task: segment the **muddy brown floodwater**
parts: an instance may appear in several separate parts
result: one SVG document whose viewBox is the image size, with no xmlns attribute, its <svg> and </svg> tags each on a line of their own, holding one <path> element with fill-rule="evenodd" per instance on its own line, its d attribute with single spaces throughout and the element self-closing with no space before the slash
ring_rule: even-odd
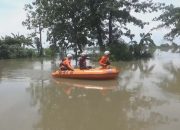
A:
<svg viewBox="0 0 180 130">
<path fill-rule="evenodd" d="M 61 79 L 55 79 L 51 77 L 51 72 L 56 69 L 58 61 L 34 59 L 4 60 L 0 60 L 0 130 L 179 130 L 180 128 L 180 54 L 176 53 L 156 51 L 154 58 L 147 60 L 142 60 L 127 62 L 112 63 L 121 68 L 121 72 L 116 80 L 97 81 L 85 80 Z"/>
</svg>

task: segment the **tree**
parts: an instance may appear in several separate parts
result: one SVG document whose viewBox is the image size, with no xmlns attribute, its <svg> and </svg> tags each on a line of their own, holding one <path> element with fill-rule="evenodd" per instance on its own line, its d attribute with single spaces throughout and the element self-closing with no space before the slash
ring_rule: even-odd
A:
<svg viewBox="0 0 180 130">
<path fill-rule="evenodd" d="M 135 13 L 143 13 L 157 11 L 164 4 L 157 3 L 153 3 L 152 0 L 148 0 L 144 1 L 140 0 L 53 0 L 55 1 L 49 0 L 36 0 L 36 2 L 33 2 L 34 4 L 28 6 L 30 16 L 27 25 L 31 25 L 36 28 L 39 27 L 43 27 L 48 29 L 48 40 L 53 44 L 58 44 L 59 47 L 72 48 L 81 52 L 86 45 L 98 45 L 100 48 L 100 50 L 105 50 L 105 48 L 111 46 L 112 42 L 117 40 L 123 36 L 129 37 L 132 41 L 134 34 L 131 34 L 131 29 L 127 27 L 127 23 L 131 23 L 142 28 L 147 24 L 133 15 Z M 28 24 L 32 22 L 34 24 Z"/>
<path fill-rule="evenodd" d="M 157 11 L 161 7 L 165 5 L 161 3 L 154 3 L 150 0 L 145 1 L 135 0 L 125 0 L 121 1 L 115 0 L 101 0 L 97 2 L 96 0 L 89 0 L 93 6 L 90 9 L 92 14 L 94 14 L 91 18 L 91 23 L 93 23 L 97 29 L 100 28 L 100 31 L 98 31 L 100 36 L 98 36 L 102 39 L 97 41 L 100 43 L 106 43 L 107 46 L 109 46 L 113 43 L 113 39 L 115 41 L 123 36 L 125 36 L 131 39 L 132 40 L 135 34 L 131 34 L 131 29 L 126 24 L 131 23 L 142 28 L 148 23 L 142 21 L 134 16 L 135 13 L 143 13 Z M 99 25 L 98 27 L 96 26 Z"/>
<path fill-rule="evenodd" d="M 84 0 L 79 0 L 73 1 L 75 0 L 70 0 L 66 1 L 66 0 L 53 1 L 47 0 L 48 4 L 49 2 L 47 9 L 44 10 L 47 20 L 48 22 L 49 20 L 49 28 L 48 26 L 49 35 L 48 39 L 53 42 L 57 42 L 60 46 L 65 46 L 68 48 L 72 47 L 73 48 L 78 48 L 81 52 L 83 47 L 84 46 L 88 44 L 87 39 L 87 29 L 85 25 L 85 22 L 87 17 L 86 12 L 87 12 L 85 6 L 84 8 L 85 2 Z M 48 10 L 49 8 L 53 10 L 50 11 Z"/>
<path fill-rule="evenodd" d="M 16 39 L 19 43 L 21 47 L 25 48 L 25 46 L 30 46 L 34 48 L 31 37 L 29 36 L 30 37 L 26 37 L 23 35 L 18 34 L 20 33 L 16 34 L 12 33 L 13 37 L 13 39 Z"/>
<path fill-rule="evenodd" d="M 146 45 L 151 47 L 155 47 L 156 46 L 152 38 L 151 37 L 152 34 L 150 33 L 144 34 L 146 33 L 141 33 L 140 35 L 141 39 L 139 43 L 141 45 Z"/>
<path fill-rule="evenodd" d="M 33 30 L 34 31 L 31 36 L 33 37 L 37 37 L 37 34 L 39 34 L 39 56 L 42 56 L 43 54 L 42 39 L 42 32 L 45 26 L 45 22 L 46 24 L 45 20 L 42 19 L 44 18 L 43 13 L 41 8 L 43 8 L 39 5 L 41 5 L 41 0 L 37 0 L 34 2 L 31 3 L 33 4 L 26 4 L 25 7 L 25 11 L 27 11 L 27 19 L 21 23 L 25 26 L 27 26 L 28 31 L 29 30 Z"/>
<path fill-rule="evenodd" d="M 16 58 L 31 57 L 33 55 L 33 51 L 30 49 L 25 48 L 25 46 L 32 46 L 32 42 L 31 38 L 27 37 L 26 37 L 23 35 L 15 34 L 11 34 L 14 36 L 9 36 L 1 37 L 0 40 L 0 59 L 3 58 L 3 59 L 12 58 Z"/>
<path fill-rule="evenodd" d="M 172 30 L 163 37 L 168 40 L 173 41 L 175 38 L 180 36 L 180 7 L 175 7 L 172 5 L 168 5 L 170 6 L 166 6 L 164 9 L 164 12 L 158 17 L 153 20 L 157 21 L 161 21 L 162 23 L 155 28 L 156 29 L 163 28 L 161 27 L 169 28 Z"/>
</svg>

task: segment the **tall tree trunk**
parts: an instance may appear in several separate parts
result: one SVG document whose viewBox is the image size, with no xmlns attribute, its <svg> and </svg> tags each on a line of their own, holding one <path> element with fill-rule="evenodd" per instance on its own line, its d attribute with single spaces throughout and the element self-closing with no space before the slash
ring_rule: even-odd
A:
<svg viewBox="0 0 180 130">
<path fill-rule="evenodd" d="M 39 24 L 39 29 L 40 41 L 40 54 L 38 55 L 43 56 L 43 52 L 42 41 L 42 30 Z"/>
<path fill-rule="evenodd" d="M 81 53 L 82 51 L 82 47 L 78 42 L 77 44 L 78 49 Z"/>
<path fill-rule="evenodd" d="M 96 26 L 93 25 L 93 28 L 96 28 L 97 34 L 98 44 L 100 48 L 100 51 L 104 51 L 105 50 L 105 46 L 103 45 L 102 30 L 101 25 L 100 27 L 101 23 L 101 20 L 97 13 L 97 6 L 96 8 L 97 1 L 95 0 L 91 0 L 89 1 L 90 3 L 89 2 L 91 14 L 94 18 L 94 21 L 92 21 L 97 23 L 95 24 Z"/>
<path fill-rule="evenodd" d="M 74 30 L 75 34 L 75 40 L 76 38 L 75 42 L 75 46 L 74 50 L 75 54 L 75 62 L 76 64 L 75 64 L 77 68 L 78 62 L 77 64 L 78 61 L 78 48 L 81 48 L 79 47 L 80 45 L 78 43 L 78 35 L 77 28 L 78 27 L 74 26 L 75 28 L 75 32 Z"/>
<path fill-rule="evenodd" d="M 97 36 L 98 42 L 100 49 L 100 51 L 105 51 L 105 47 L 103 43 L 102 36 L 102 30 L 99 24 L 98 23 L 96 27 L 97 29 Z"/>
<path fill-rule="evenodd" d="M 108 45 L 109 47 L 112 43 L 112 12 L 110 10 L 109 17 L 109 41 Z"/>
</svg>

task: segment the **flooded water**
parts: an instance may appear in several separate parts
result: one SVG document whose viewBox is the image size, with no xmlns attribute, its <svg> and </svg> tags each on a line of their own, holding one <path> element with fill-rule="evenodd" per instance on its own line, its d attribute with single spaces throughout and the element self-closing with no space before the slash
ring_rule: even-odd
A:
<svg viewBox="0 0 180 130">
<path fill-rule="evenodd" d="M 180 130 L 180 53 L 163 52 L 157 51 L 154 58 L 147 60 L 143 60 L 128 62 L 113 63 L 122 69 L 117 80 L 96 81 L 86 80 L 60 79 L 55 79 L 51 77 L 51 72 L 56 69 L 58 61 L 31 59 L 26 60 L 22 59 L 18 60 L 0 60 L 0 130 L 171 130 Z"/>
</svg>

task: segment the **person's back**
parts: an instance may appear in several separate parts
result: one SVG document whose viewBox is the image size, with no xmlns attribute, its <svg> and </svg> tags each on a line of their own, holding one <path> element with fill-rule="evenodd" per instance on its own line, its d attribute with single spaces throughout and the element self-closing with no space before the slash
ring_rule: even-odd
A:
<svg viewBox="0 0 180 130">
<path fill-rule="evenodd" d="M 74 70 L 71 65 L 71 62 L 72 56 L 73 55 L 69 54 L 68 53 L 67 58 L 63 58 L 62 62 L 60 64 L 60 70 L 63 70 L 61 71 L 66 70 L 72 70 L 73 71 Z"/>
<path fill-rule="evenodd" d="M 86 67 L 86 57 L 81 56 L 79 59 L 79 68 L 81 69 L 85 69 Z"/>
<path fill-rule="evenodd" d="M 84 51 L 84 53 L 82 53 L 80 58 L 79 59 L 79 68 L 82 69 L 91 69 L 92 67 L 91 66 L 87 66 L 86 63 L 86 59 L 88 59 L 87 55 Z"/>
</svg>

